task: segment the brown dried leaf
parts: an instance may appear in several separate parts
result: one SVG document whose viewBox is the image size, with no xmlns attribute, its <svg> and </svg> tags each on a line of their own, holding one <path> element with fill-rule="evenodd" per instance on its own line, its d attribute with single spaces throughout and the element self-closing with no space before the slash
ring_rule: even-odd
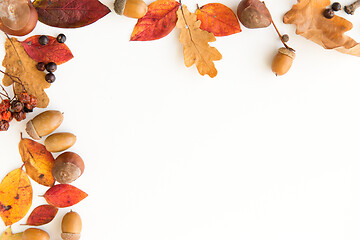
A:
<svg viewBox="0 0 360 240">
<path fill-rule="evenodd" d="M 45 81 L 45 73 L 36 69 L 37 62 L 30 58 L 25 51 L 22 45 L 16 38 L 12 38 L 12 43 L 8 38 L 5 44 L 5 48 L 6 54 L 2 63 L 2 64 L 6 69 L 6 73 L 19 78 L 24 86 L 27 92 L 32 95 L 36 97 L 38 102 L 37 107 L 42 108 L 46 108 L 49 102 L 49 99 L 44 90 L 44 89 L 49 88 L 51 84 Z M 3 84 L 6 86 L 12 85 L 14 81 L 8 76 L 5 75 L 3 79 Z M 16 93 L 22 92 L 23 88 L 20 84 L 16 83 L 15 82 L 15 89 Z"/>
<path fill-rule="evenodd" d="M 195 64 L 201 76 L 206 74 L 213 78 L 217 75 L 217 71 L 213 62 L 214 61 L 221 60 L 222 56 L 218 50 L 214 47 L 210 47 L 208 43 L 216 41 L 214 34 L 200 29 L 201 21 L 197 20 L 197 15 L 190 12 L 184 4 L 177 10 L 178 21 L 176 27 L 181 29 L 180 37 L 180 41 L 184 46 L 183 50 L 184 56 L 184 61 L 186 66 L 189 67 Z"/>
<path fill-rule="evenodd" d="M 323 16 L 323 10 L 331 4 L 331 0 L 298 0 L 298 3 L 294 5 L 290 11 L 285 14 L 283 21 L 287 24 L 296 24 L 296 33 L 322 46 L 327 49 L 334 49 L 340 52 L 356 56 L 360 56 L 360 45 L 355 40 L 350 37 L 345 35 L 345 32 L 351 30 L 353 26 L 352 23 L 341 17 L 337 16 L 331 19 L 328 19 Z"/>
</svg>

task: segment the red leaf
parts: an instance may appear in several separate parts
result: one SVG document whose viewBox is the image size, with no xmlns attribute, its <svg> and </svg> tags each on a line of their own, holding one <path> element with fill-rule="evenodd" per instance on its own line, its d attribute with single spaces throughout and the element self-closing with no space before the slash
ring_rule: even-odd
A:
<svg viewBox="0 0 360 240">
<path fill-rule="evenodd" d="M 26 225 L 37 226 L 43 225 L 48 223 L 52 221 L 56 215 L 59 209 L 51 205 L 42 205 L 35 208 L 30 215 L 27 220 Z"/>
<path fill-rule="evenodd" d="M 49 190 L 48 189 L 44 195 L 45 200 L 50 204 L 56 207 L 62 208 L 72 206 L 76 204 L 88 196 L 88 194 L 87 194 L 81 190 L 71 185 L 67 184 L 59 184 L 52 187 Z"/>
<path fill-rule="evenodd" d="M 35 0 L 34 5 L 38 13 L 39 17 L 39 21 L 45 24 L 56 27 L 67 28 L 76 28 L 85 26 L 95 22 L 109 13 L 110 9 L 97 0 Z"/>
<path fill-rule="evenodd" d="M 210 3 L 212 4 L 207 4 L 200 8 L 196 10 L 197 19 L 201 21 L 201 29 L 206 31 L 211 32 L 216 36 L 226 36 L 240 32 L 241 32 L 240 24 L 235 14 L 231 9 L 224 5 L 219 3 Z"/>
<path fill-rule="evenodd" d="M 166 36 L 173 30 L 175 26 L 177 21 L 177 17 L 176 12 L 181 4 L 174 0 L 157 0 L 149 5 L 147 14 L 143 18 L 139 19 L 135 27 L 131 36 L 131 41 L 143 41 L 156 40 L 162 38 Z"/>
<path fill-rule="evenodd" d="M 41 35 L 36 35 L 29 38 L 22 42 L 22 44 L 26 52 L 31 58 L 37 62 L 43 62 L 45 63 L 54 62 L 59 65 L 68 61 L 73 58 L 73 56 L 69 48 L 64 44 L 57 41 L 55 37 L 48 36 L 50 42 L 46 45 L 41 45 L 38 40 Z"/>
</svg>

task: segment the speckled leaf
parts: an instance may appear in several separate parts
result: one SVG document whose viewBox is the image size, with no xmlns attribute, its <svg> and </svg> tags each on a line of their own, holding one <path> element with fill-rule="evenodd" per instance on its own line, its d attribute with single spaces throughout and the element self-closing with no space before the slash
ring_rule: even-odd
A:
<svg viewBox="0 0 360 240">
<path fill-rule="evenodd" d="M 81 201 L 88 196 L 86 193 L 79 189 L 71 185 L 67 184 L 59 184 L 50 188 L 44 195 L 45 200 L 50 204 L 56 207 L 62 208 L 67 207 L 73 206 L 74 205 Z"/>
<path fill-rule="evenodd" d="M 48 223 L 52 221 L 55 217 L 59 209 L 51 205 L 42 205 L 37 207 L 31 212 L 31 213 L 27 220 L 26 225 L 37 226 L 43 225 Z"/>
</svg>

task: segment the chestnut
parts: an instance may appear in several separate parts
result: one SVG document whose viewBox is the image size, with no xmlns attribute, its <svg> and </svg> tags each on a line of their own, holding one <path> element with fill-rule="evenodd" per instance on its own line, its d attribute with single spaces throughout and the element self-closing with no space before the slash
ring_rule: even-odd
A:
<svg viewBox="0 0 360 240">
<path fill-rule="evenodd" d="M 60 155 L 55 159 L 52 171 L 53 176 L 55 180 L 62 184 L 66 184 L 70 183 L 74 181 L 81 176 L 85 168 L 84 163 L 82 159 L 78 154 L 71 152 L 65 152 Z"/>
</svg>

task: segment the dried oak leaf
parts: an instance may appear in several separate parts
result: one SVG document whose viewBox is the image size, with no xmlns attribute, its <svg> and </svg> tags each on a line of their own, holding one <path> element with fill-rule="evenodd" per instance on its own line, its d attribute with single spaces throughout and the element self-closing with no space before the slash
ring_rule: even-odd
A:
<svg viewBox="0 0 360 240">
<path fill-rule="evenodd" d="M 45 205 L 47 204 L 36 207 L 34 210 L 33 210 L 27 220 L 26 225 L 37 226 L 43 225 L 48 223 L 52 221 L 56 215 L 59 209 L 51 205 Z"/>
<path fill-rule="evenodd" d="M 23 170 L 19 168 L 12 171 L 4 177 L 0 185 L 0 215 L 6 226 L 11 225 L 16 222 L 20 220 L 26 215 L 30 208 L 32 202 L 33 192 L 30 181 L 27 175 Z"/>
<path fill-rule="evenodd" d="M 56 38 L 52 37 L 53 36 L 48 36 L 49 40 L 49 43 L 45 45 L 41 45 L 38 40 L 41 35 L 36 35 L 26 39 L 22 44 L 27 54 L 33 59 L 37 62 L 42 62 L 46 63 L 53 62 L 59 65 L 64 63 L 68 61 L 73 58 L 73 56 L 69 48 L 63 43 L 59 43 Z"/>
<path fill-rule="evenodd" d="M 42 185 L 47 186 L 54 186 L 55 180 L 52 174 L 52 170 L 54 163 L 54 158 L 52 154 L 48 151 L 47 151 L 45 146 L 30 139 L 22 138 L 19 144 L 19 150 L 22 160 L 25 164 L 26 172 L 33 180 Z"/>
<path fill-rule="evenodd" d="M 18 233 L 14 234 L 12 232 L 11 227 L 12 226 L 8 227 L 0 237 L 0 240 L 22 240 L 22 238 L 23 232 Z"/>
<path fill-rule="evenodd" d="M 95 22 L 103 17 L 109 13 L 110 13 L 110 9 L 106 6 L 97 0 L 37 0 L 33 3 L 38 13 L 39 21 L 50 26 L 64 28 L 76 28 L 85 26 Z"/>
<path fill-rule="evenodd" d="M 164 37 L 168 35 L 175 27 L 177 19 L 176 12 L 181 4 L 174 0 L 158 0 L 148 5 L 148 10 L 146 14 L 143 18 L 139 19 L 135 26 L 130 40 L 133 41 L 145 41 L 156 40 Z"/>
<path fill-rule="evenodd" d="M 332 19 L 328 19 L 323 16 L 323 10 L 331 4 L 331 0 L 298 0 L 297 4 L 293 5 L 292 9 L 285 14 L 283 21 L 287 24 L 296 24 L 296 33 L 322 46 L 327 49 L 334 49 L 340 52 L 356 56 L 360 56 L 360 45 L 355 40 L 350 37 L 345 35 L 344 33 L 352 29 L 352 23 L 341 17 L 335 15 Z"/>
<path fill-rule="evenodd" d="M 219 3 L 211 3 L 207 4 L 196 10 L 197 19 L 201 21 L 200 29 L 211 32 L 216 36 L 226 36 L 241 32 L 240 24 L 235 14 L 231 9 L 224 5 Z"/>
<path fill-rule="evenodd" d="M 49 99 L 44 90 L 44 89 L 49 88 L 51 84 L 45 81 L 45 73 L 36 69 L 37 62 L 30 58 L 25 51 L 23 46 L 16 38 L 12 38 L 10 42 L 9 38 L 5 43 L 5 48 L 6 54 L 2 63 L 2 64 L 6 69 L 6 73 L 16 77 L 20 79 L 24 87 L 28 93 L 36 97 L 38 102 L 37 107 L 43 108 L 47 107 L 49 103 Z M 10 76 L 4 75 L 3 82 L 4 86 L 9 86 L 15 82 Z M 24 90 L 21 84 L 15 83 L 15 90 L 17 94 Z"/>
<path fill-rule="evenodd" d="M 195 64 L 201 76 L 206 74 L 213 78 L 217 75 L 217 71 L 213 62 L 214 61 L 221 60 L 222 56 L 218 50 L 214 47 L 210 47 L 208 43 L 216 41 L 214 34 L 200 29 L 201 21 L 197 20 L 197 16 L 189 11 L 185 5 L 183 5 L 177 10 L 178 20 L 176 26 L 181 29 L 180 38 L 180 42 L 185 46 L 183 47 L 184 61 L 186 66 L 189 67 Z"/>
<path fill-rule="evenodd" d="M 61 208 L 73 206 L 74 205 L 81 201 L 88 196 L 86 193 L 79 189 L 71 185 L 67 184 L 57 184 L 59 185 L 55 185 L 45 192 L 44 196 L 45 200 L 51 205 Z"/>
</svg>

